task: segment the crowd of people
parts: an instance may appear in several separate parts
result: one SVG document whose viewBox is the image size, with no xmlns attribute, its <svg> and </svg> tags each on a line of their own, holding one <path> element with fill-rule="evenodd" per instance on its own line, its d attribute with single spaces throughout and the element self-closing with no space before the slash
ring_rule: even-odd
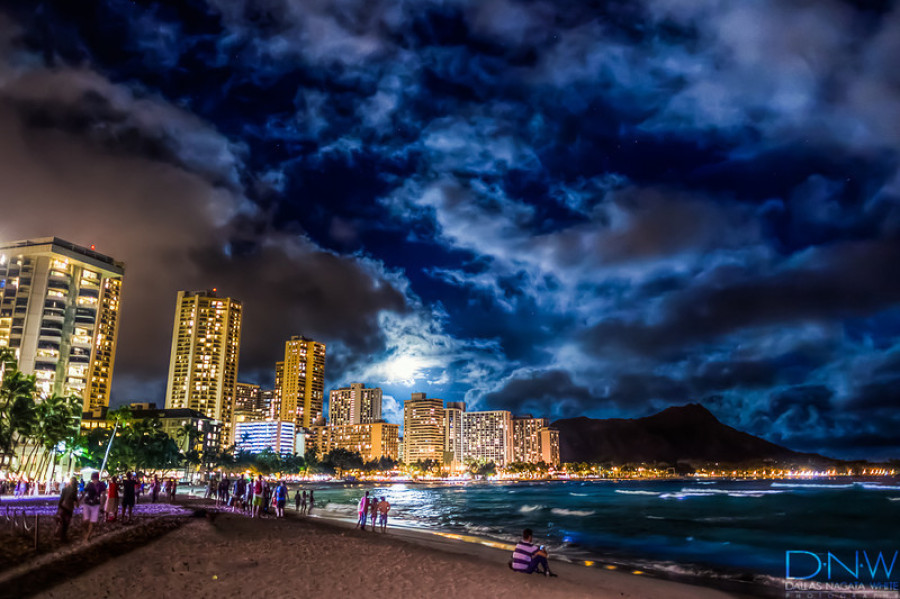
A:
<svg viewBox="0 0 900 599">
<path fill-rule="evenodd" d="M 370 521 L 371 530 L 375 531 L 380 527 L 381 531 L 385 532 L 387 526 L 388 516 L 391 506 L 383 495 L 380 499 L 377 497 L 370 497 L 370 492 L 366 491 L 364 496 L 360 498 L 358 505 L 358 521 L 356 527 L 362 530 L 366 529 L 367 520 Z"/>
<path fill-rule="evenodd" d="M 99 521 L 113 522 L 119 519 L 125 522 L 132 522 L 135 505 L 145 494 L 149 495 L 150 501 L 156 503 L 163 490 L 170 502 L 174 500 L 178 482 L 172 478 L 162 481 L 157 474 L 151 478 L 129 472 L 121 478 L 114 475 L 108 477 L 108 483 L 100 480 L 100 473 L 95 471 L 91 474 L 90 481 L 86 483 L 83 479 L 72 477 L 67 485 L 61 490 L 56 513 L 58 537 L 62 543 L 68 540 L 68 530 L 75 508 L 80 504 L 82 508 L 82 517 L 87 524 L 84 541 L 88 541 Z"/>
<path fill-rule="evenodd" d="M 242 513 L 254 518 L 267 516 L 284 517 L 284 511 L 289 499 L 290 494 L 285 481 L 266 481 L 264 475 L 250 476 L 248 480 L 241 476 L 231 480 L 226 476 L 219 480 L 211 478 L 206 488 L 205 498 L 214 499 L 216 506 L 222 505 L 236 513 Z M 297 488 L 294 494 L 295 510 L 302 515 L 308 515 L 315 506 L 314 491 Z"/>
</svg>

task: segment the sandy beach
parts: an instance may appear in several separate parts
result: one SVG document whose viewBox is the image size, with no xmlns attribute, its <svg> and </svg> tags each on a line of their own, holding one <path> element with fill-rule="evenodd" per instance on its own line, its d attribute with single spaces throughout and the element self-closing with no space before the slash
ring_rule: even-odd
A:
<svg viewBox="0 0 900 599">
<path fill-rule="evenodd" d="M 396 530 L 384 534 L 358 531 L 340 522 L 311 518 L 255 519 L 223 513 L 211 521 L 204 518 L 193 519 L 177 530 L 86 571 L 34 596 L 45 598 L 63 598 L 76 596 L 121 597 L 135 589 L 145 589 L 155 596 L 212 597 L 282 596 L 338 597 L 364 595 L 403 597 L 472 597 L 563 598 L 582 597 L 617 598 L 723 599 L 736 596 L 712 589 L 629 574 L 552 562 L 557 578 L 512 573 L 507 566 L 508 552 L 412 531 Z"/>
</svg>

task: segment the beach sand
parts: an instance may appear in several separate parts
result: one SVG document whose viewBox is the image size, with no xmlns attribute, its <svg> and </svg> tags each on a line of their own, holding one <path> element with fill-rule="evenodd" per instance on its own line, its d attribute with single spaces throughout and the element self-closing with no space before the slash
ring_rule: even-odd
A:
<svg viewBox="0 0 900 599">
<path fill-rule="evenodd" d="M 508 552 L 411 531 L 389 529 L 387 534 L 358 531 L 343 523 L 310 518 L 252 519 L 225 513 L 213 520 L 195 519 L 163 537 L 106 562 L 35 596 L 43 598 L 94 597 L 121 597 L 138 592 L 157 597 L 223 598 L 261 596 L 345 597 L 360 596 L 424 598 L 469 597 L 562 598 L 583 597 L 614 598 L 719 599 L 734 596 L 717 590 L 646 577 L 555 562 L 550 563 L 559 578 L 517 574 L 507 569 Z"/>
</svg>

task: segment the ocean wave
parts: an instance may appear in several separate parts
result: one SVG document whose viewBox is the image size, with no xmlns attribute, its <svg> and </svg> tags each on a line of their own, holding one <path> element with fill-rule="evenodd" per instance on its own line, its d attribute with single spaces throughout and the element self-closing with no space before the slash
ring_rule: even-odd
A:
<svg viewBox="0 0 900 599">
<path fill-rule="evenodd" d="M 659 499 L 683 499 L 691 497 L 715 497 L 725 495 L 729 497 L 742 498 L 760 498 L 769 495 L 782 493 L 785 491 L 761 490 L 734 490 L 684 488 L 679 492 L 673 492 L 660 494 Z"/>
<path fill-rule="evenodd" d="M 589 495 L 586 493 L 578 493 L 570 492 L 569 495 L 572 496 L 581 497 L 585 497 Z"/>
<path fill-rule="evenodd" d="M 338 513 L 339 514 L 356 514 L 357 510 L 355 505 L 348 505 L 345 503 L 325 503 L 325 511 Z"/>
<path fill-rule="evenodd" d="M 519 508 L 520 512 L 524 513 L 528 513 L 539 510 L 543 509 L 547 506 L 541 505 L 524 505 Z"/>
<path fill-rule="evenodd" d="M 560 508 L 551 508 L 551 513 L 561 516 L 570 516 L 585 517 L 593 515 L 596 513 L 594 510 L 571 510 Z"/>
<path fill-rule="evenodd" d="M 864 489 L 871 490 L 885 490 L 896 491 L 900 490 L 900 486 L 893 485 L 882 485 L 878 483 L 861 483 L 861 485 Z"/>
<path fill-rule="evenodd" d="M 854 487 L 854 483 L 846 484 L 828 484 L 806 483 L 786 483 L 774 482 L 769 486 L 776 488 L 800 488 L 835 489 L 846 489 Z"/>
<path fill-rule="evenodd" d="M 645 517 L 646 519 L 661 520 L 666 520 L 667 518 L 660 516 L 646 515 Z"/>
<path fill-rule="evenodd" d="M 900 497 L 890 497 L 892 498 L 887 498 L 891 501 L 900 501 Z"/>
<path fill-rule="evenodd" d="M 662 493 L 658 492 L 641 490 L 628 490 L 618 489 L 614 492 L 619 493 L 633 495 L 643 495 L 658 496 Z"/>
</svg>

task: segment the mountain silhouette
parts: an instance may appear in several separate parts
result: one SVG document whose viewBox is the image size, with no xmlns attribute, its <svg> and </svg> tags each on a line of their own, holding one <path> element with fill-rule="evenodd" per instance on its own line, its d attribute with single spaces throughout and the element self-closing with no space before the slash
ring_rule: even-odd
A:
<svg viewBox="0 0 900 599">
<path fill-rule="evenodd" d="M 695 465 L 716 463 L 727 464 L 767 460 L 797 463 L 833 463 L 837 461 L 814 454 L 796 452 L 721 423 L 708 409 L 696 402 L 682 406 L 671 407 L 651 416 L 632 419 L 596 419 L 581 417 L 558 420 L 551 425 L 560 431 L 560 457 L 563 462 L 657 463 L 662 462 L 672 464 L 679 462 Z"/>
</svg>

